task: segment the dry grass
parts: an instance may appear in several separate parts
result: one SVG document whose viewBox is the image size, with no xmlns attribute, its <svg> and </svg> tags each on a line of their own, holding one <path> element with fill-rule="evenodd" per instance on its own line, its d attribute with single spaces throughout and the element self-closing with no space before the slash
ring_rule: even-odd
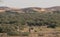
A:
<svg viewBox="0 0 60 37">
<path fill-rule="evenodd" d="M 60 28 L 58 27 L 54 29 L 50 28 L 42 27 L 33 27 L 35 31 L 36 30 L 38 32 L 33 32 L 28 35 L 30 36 L 7 36 L 5 37 L 60 37 Z M 2 36 L 4 37 L 6 36 L 4 35 Z M 27 27 L 26 29 L 28 29 Z"/>
</svg>

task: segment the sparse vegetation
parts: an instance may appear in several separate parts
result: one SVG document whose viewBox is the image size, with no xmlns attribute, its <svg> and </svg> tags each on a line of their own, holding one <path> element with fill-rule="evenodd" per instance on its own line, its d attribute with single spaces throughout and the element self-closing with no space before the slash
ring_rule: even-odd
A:
<svg viewBox="0 0 60 37">
<path fill-rule="evenodd" d="M 60 11 L 54 11 L 53 14 L 49 13 L 42 13 L 36 12 L 32 10 L 31 12 L 30 10 L 30 14 L 28 10 L 27 14 L 25 11 L 25 13 L 21 13 L 9 11 L 3 12 L 0 13 L 0 32 L 2 32 L 2 31 L 7 33 L 10 34 L 11 34 L 11 31 L 13 36 L 13 34 L 16 35 L 18 34 L 19 35 L 19 33 L 17 31 L 17 29 L 21 30 L 21 28 L 24 28 L 25 24 L 27 26 L 31 26 L 29 27 L 34 26 L 38 26 L 36 27 L 41 26 L 47 26 L 47 28 L 53 28 L 60 27 Z M 24 34 L 28 35 L 28 33 L 24 33 L 23 35 L 26 35 Z M 13 32 L 14 31 L 15 31 L 17 32 Z M 33 13 L 31 13 L 32 11 Z M 35 12 L 36 13 L 34 13 L 34 12 Z M 54 14 L 54 12 L 55 12 L 55 13 Z M 18 29 L 18 27 L 19 27 L 19 28 Z M 35 30 L 35 32 L 36 32 L 36 31 Z"/>
</svg>

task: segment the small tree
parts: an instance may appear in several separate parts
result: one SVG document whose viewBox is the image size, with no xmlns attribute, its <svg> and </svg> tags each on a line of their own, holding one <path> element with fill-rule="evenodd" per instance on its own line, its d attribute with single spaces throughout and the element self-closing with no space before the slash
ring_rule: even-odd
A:
<svg viewBox="0 0 60 37">
<path fill-rule="evenodd" d="M 55 28 L 56 26 L 56 24 L 50 24 L 46 27 L 49 28 Z"/>
</svg>

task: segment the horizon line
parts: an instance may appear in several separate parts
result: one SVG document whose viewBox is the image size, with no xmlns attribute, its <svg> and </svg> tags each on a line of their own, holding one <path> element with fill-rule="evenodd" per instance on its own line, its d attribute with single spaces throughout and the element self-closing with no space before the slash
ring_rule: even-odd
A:
<svg viewBox="0 0 60 37">
<path fill-rule="evenodd" d="M 0 6 L 1 7 L 5 7 L 16 8 L 27 8 L 34 7 L 45 8 L 57 7 L 60 7 L 60 6 L 56 6 L 44 7 L 35 6 L 23 7 L 19 7 L 7 6 Z"/>
</svg>

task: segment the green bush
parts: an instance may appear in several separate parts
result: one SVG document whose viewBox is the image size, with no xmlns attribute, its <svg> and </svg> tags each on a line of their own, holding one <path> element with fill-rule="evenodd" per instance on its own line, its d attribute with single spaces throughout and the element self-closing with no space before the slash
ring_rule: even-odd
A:
<svg viewBox="0 0 60 37">
<path fill-rule="evenodd" d="M 23 36 L 29 36 L 29 32 L 21 32 L 20 35 Z"/>
<path fill-rule="evenodd" d="M 48 28 L 56 28 L 56 25 L 55 24 L 51 24 L 46 27 Z"/>
<path fill-rule="evenodd" d="M 7 34 L 11 36 L 20 36 L 20 32 L 16 32 L 12 31 L 14 32 L 8 32 Z"/>
</svg>

